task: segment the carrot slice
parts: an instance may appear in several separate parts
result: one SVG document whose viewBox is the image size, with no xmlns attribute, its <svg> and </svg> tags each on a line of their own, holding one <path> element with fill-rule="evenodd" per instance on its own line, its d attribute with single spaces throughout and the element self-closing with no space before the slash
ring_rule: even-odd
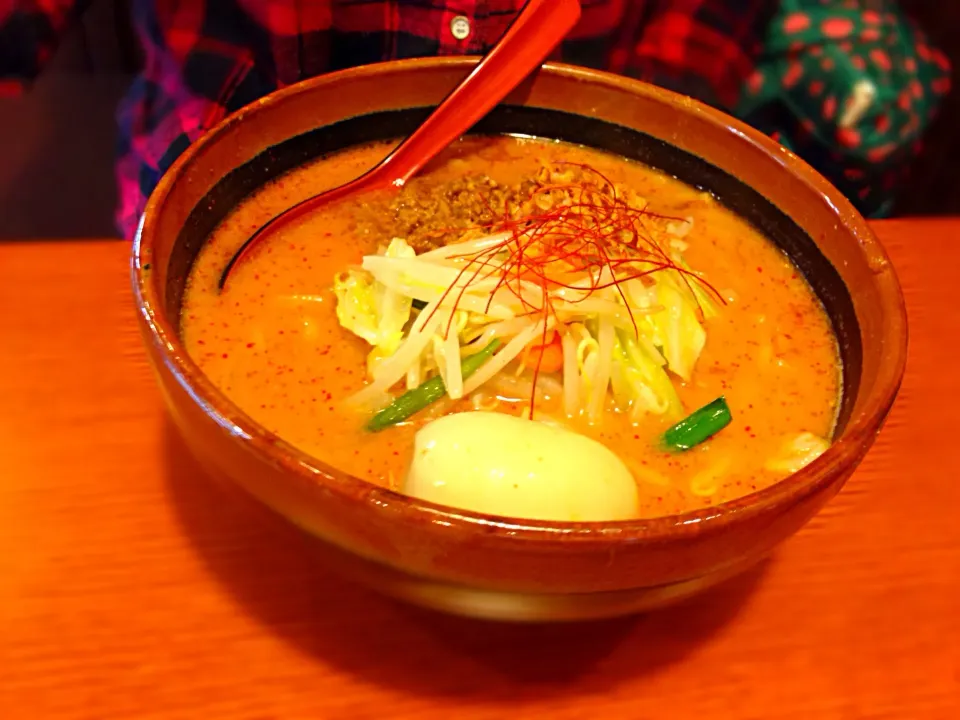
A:
<svg viewBox="0 0 960 720">
<path fill-rule="evenodd" d="M 532 370 L 536 370 L 539 365 L 539 372 L 554 373 L 563 369 L 563 353 L 560 335 L 551 330 L 547 344 L 529 345 L 522 355 L 520 361 L 522 365 Z"/>
</svg>

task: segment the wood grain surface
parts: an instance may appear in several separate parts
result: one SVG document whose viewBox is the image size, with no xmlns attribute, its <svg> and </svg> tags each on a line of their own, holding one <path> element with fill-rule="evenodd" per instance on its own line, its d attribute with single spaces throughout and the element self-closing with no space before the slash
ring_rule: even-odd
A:
<svg viewBox="0 0 960 720">
<path fill-rule="evenodd" d="M 0 244 L 0 718 L 326 719 L 403 718 L 653 718 L 916 719 L 960 717 L 960 460 L 958 434 L 960 326 L 960 225 L 960 220 L 877 224 L 904 283 L 911 323 L 911 356 L 901 396 L 875 448 L 840 496 L 761 568 L 686 604 L 644 616 L 589 625 L 530 627 L 481 624 L 410 609 L 341 580 L 318 561 L 311 541 L 199 472 L 165 418 L 136 334 L 126 268 L 127 245 L 115 241 Z"/>
</svg>

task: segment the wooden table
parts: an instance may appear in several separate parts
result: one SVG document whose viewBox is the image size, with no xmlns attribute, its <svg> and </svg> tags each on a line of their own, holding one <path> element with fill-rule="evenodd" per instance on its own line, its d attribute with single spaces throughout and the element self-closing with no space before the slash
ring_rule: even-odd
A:
<svg viewBox="0 0 960 720">
<path fill-rule="evenodd" d="M 694 718 L 897 719 L 960 718 L 960 368 L 960 220 L 877 224 L 904 283 L 911 323 L 911 357 L 901 396 L 876 447 L 840 496 L 762 568 L 690 603 L 646 616 L 583 626 L 527 627 L 484 625 L 407 608 L 343 581 L 318 562 L 310 541 L 202 476 L 166 420 L 135 330 L 126 269 L 127 246 L 118 242 L 0 243 L 0 718 L 159 718 L 342 719 L 385 718 Z"/>
</svg>

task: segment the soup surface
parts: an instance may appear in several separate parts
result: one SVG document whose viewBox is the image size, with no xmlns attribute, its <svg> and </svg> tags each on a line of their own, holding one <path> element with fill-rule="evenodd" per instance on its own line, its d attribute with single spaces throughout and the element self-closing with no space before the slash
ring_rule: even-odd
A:
<svg viewBox="0 0 960 720">
<path fill-rule="evenodd" d="M 234 269 L 222 293 L 217 290 L 218 278 L 230 256 L 264 221 L 302 198 L 356 177 L 387 154 L 390 142 L 355 148 L 297 169 L 248 198 L 216 229 L 194 263 L 184 297 L 181 324 L 186 349 L 214 383 L 248 415 L 299 449 L 339 469 L 377 484 L 399 489 L 413 458 L 416 434 L 429 422 L 448 413 L 479 408 L 528 417 L 532 410 L 602 444 L 623 460 L 637 485 L 640 517 L 670 515 L 726 501 L 773 484 L 821 453 L 832 434 L 838 406 L 841 374 L 835 338 L 823 309 L 798 271 L 777 248 L 710 196 L 643 165 L 592 150 L 555 142 L 504 137 L 465 139 L 454 146 L 398 196 L 374 196 L 330 206 L 272 236 Z M 383 250 L 393 238 L 401 238 L 420 255 L 479 225 L 491 225 L 514 196 L 561 182 L 542 173 L 570 162 L 598 170 L 608 182 L 638 196 L 650 212 L 651 228 L 708 284 L 697 295 L 714 299 L 715 311 L 701 317 L 706 340 L 686 379 L 672 371 L 669 376 L 685 415 L 723 395 L 733 417 L 729 425 L 686 452 L 666 452 L 658 439 L 678 420 L 676 413 L 629 411 L 610 392 L 599 415 L 564 413 L 563 370 L 544 366 L 537 377 L 538 395 L 531 395 L 533 364 L 516 364 L 462 399 L 444 398 L 397 425 L 373 433 L 364 428 L 371 410 L 345 402 L 368 384 L 371 346 L 339 323 L 334 280 Z M 391 390 L 394 396 L 407 387 L 402 382 Z"/>
</svg>

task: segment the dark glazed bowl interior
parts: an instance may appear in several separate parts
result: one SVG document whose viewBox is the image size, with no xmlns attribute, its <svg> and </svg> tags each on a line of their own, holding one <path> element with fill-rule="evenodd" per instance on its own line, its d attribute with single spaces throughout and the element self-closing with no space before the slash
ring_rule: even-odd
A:
<svg viewBox="0 0 960 720">
<path fill-rule="evenodd" d="M 512 135 L 562 141 L 601 150 L 657 168 L 687 184 L 713 193 L 725 206 L 750 223 L 786 253 L 812 286 L 829 316 L 838 341 L 843 365 L 843 392 L 836 431 L 841 432 L 850 415 L 860 380 L 862 353 L 860 330 L 849 292 L 838 273 L 807 233 L 795 222 L 758 191 L 705 160 L 640 131 L 598 119 L 551 109 L 502 104 L 474 127 L 470 134 L 491 135 Z M 305 132 L 273 146 L 223 177 L 191 212 L 176 242 L 166 289 L 168 316 L 179 318 L 185 280 L 204 241 L 233 208 L 262 185 L 314 159 L 369 142 L 394 139 L 409 134 L 426 118 L 432 108 L 423 107 L 368 113 Z"/>
</svg>

